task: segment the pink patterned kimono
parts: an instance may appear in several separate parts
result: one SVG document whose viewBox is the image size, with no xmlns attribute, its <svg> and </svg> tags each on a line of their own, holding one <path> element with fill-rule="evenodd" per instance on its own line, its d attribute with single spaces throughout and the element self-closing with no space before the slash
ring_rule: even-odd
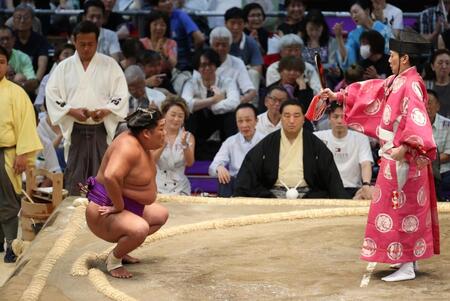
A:
<svg viewBox="0 0 450 301">
<path fill-rule="evenodd" d="M 396 263 L 410 262 L 426 258 L 439 253 L 439 232 L 436 197 L 431 163 L 419 171 L 416 164 L 416 158 L 434 160 L 436 155 L 436 146 L 433 138 L 432 129 L 426 110 L 428 98 L 424 84 L 415 67 L 411 67 L 396 77 L 392 76 L 384 80 L 371 80 L 355 83 L 338 93 L 338 99 L 344 103 L 345 120 L 350 127 L 372 137 L 379 139 L 381 146 L 381 162 L 368 217 L 365 236 L 361 254 L 361 259 L 373 262 Z M 390 156 L 390 149 L 402 145 L 408 146 L 405 162 L 394 161 Z"/>
</svg>

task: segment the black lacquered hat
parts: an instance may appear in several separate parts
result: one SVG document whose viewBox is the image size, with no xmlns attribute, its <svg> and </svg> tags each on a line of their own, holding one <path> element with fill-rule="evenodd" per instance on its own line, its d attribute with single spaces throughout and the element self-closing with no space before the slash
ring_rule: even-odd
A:
<svg viewBox="0 0 450 301">
<path fill-rule="evenodd" d="M 403 54 L 407 54 L 411 56 L 426 56 L 431 54 L 432 44 L 427 40 L 423 36 L 411 29 L 407 29 L 405 30 L 400 30 L 396 37 L 389 40 L 389 46 L 390 50 Z"/>
</svg>

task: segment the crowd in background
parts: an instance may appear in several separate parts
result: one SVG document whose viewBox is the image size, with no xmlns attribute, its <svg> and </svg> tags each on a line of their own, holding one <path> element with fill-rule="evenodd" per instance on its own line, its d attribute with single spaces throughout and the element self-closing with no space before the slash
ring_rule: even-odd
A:
<svg viewBox="0 0 450 301">
<path fill-rule="evenodd" d="M 7 78 L 21 86 L 29 95 L 38 116 L 38 132 L 44 148 L 38 158 L 37 165 L 53 172 L 64 171 L 65 163 L 63 147 L 64 139 L 60 127 L 52 123 L 46 112 L 46 85 L 52 72 L 59 63 L 75 54 L 72 30 L 81 20 L 92 21 L 99 29 L 97 51 L 114 59 L 123 71 L 128 87 L 128 114 L 139 108 L 158 107 L 166 117 L 166 145 L 154 153 L 158 168 L 158 189 L 160 193 L 191 194 L 190 182 L 185 175 L 185 167 L 193 164 L 196 159 L 212 161 L 209 173 L 228 186 L 218 191 L 221 196 L 233 196 L 233 187 L 228 187 L 236 176 L 247 152 L 265 136 L 281 128 L 280 107 L 284 101 L 295 100 L 305 113 L 313 97 L 325 86 L 337 91 L 356 81 L 389 77 L 392 73 L 389 62 L 389 39 L 405 27 L 401 10 L 383 0 L 358 0 L 345 2 L 355 27 L 346 33 L 344 23 L 329 24 L 320 10 L 308 9 L 308 1 L 284 0 L 285 17 L 268 20 L 266 12 L 276 10 L 273 1 L 232 1 L 112 0 L 22 1 L 2 0 L 0 7 L 13 9 L 12 17 L 5 16 L 0 27 L 0 43 L 10 54 Z M 434 166 L 439 195 L 442 200 L 450 199 L 450 74 L 450 28 L 449 24 L 450 0 L 439 0 L 435 6 L 423 9 L 413 28 L 434 44 L 434 55 L 424 58 L 417 67 L 426 82 L 429 97 L 428 112 L 439 153 Z M 349 196 L 365 197 L 359 188 L 370 183 L 377 173 L 378 141 L 362 136 L 331 149 L 330 134 L 339 140 L 347 137 L 341 109 L 335 108 L 317 122 L 306 121 L 302 128 L 316 132 L 320 139 L 327 142 L 337 164 L 345 188 L 350 188 Z M 81 16 L 34 14 L 34 8 L 55 9 L 83 9 Z M 190 11 L 223 8 L 223 16 L 207 18 Z M 134 9 L 150 9 L 144 21 L 120 12 Z M 319 74 L 315 62 L 316 54 L 320 54 L 321 63 L 325 71 L 323 75 Z M 364 146 L 363 155 L 355 155 L 354 143 Z M 347 181 L 357 170 L 358 177 Z"/>
</svg>

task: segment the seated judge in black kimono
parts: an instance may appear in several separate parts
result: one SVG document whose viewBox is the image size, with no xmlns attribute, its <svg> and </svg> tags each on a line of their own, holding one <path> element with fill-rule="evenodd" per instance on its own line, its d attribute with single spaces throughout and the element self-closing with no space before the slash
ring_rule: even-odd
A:
<svg viewBox="0 0 450 301">
<path fill-rule="evenodd" d="M 323 142 L 303 127 L 305 119 L 303 107 L 295 100 L 287 100 L 280 107 L 282 128 L 268 135 L 247 153 L 237 176 L 234 196 L 273 198 L 285 198 L 287 189 L 296 188 L 299 198 L 344 198 L 348 197 L 331 153 Z"/>
</svg>

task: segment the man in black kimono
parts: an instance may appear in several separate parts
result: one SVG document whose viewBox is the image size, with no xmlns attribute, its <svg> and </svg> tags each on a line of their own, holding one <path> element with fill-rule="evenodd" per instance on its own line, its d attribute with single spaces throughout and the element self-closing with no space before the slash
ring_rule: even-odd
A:
<svg viewBox="0 0 450 301">
<path fill-rule="evenodd" d="M 270 198 L 285 198 L 287 189 L 296 189 L 300 198 L 348 198 L 332 155 L 323 142 L 303 127 L 305 119 L 303 107 L 296 100 L 287 100 L 280 106 L 282 128 L 268 135 L 248 152 L 237 176 L 234 196 L 240 196 Z"/>
</svg>

